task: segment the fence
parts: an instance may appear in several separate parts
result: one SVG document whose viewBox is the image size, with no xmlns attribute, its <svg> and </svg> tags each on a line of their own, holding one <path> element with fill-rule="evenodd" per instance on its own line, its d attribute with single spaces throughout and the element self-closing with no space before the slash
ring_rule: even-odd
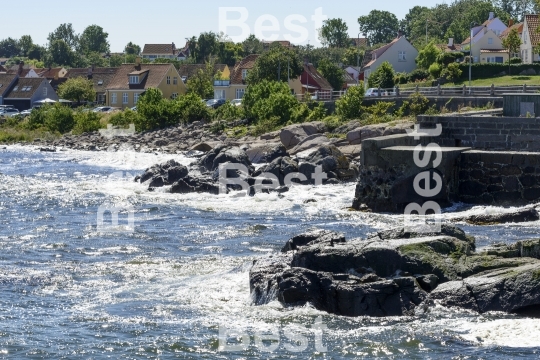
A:
<svg viewBox="0 0 540 360">
<path fill-rule="evenodd" d="M 415 93 L 419 93 L 427 97 L 448 96 L 500 96 L 506 93 L 540 93 L 540 86 L 533 86 L 524 84 L 516 86 L 475 86 L 469 87 L 465 85 L 456 87 L 445 87 L 441 86 L 431 87 L 421 87 L 417 86 L 412 88 L 401 89 L 398 87 L 385 89 L 379 88 L 366 95 L 366 97 L 408 97 Z M 311 93 L 312 100 L 325 101 L 337 100 L 347 93 L 345 89 L 341 91 L 324 91 Z M 306 98 L 304 94 L 296 94 L 297 99 L 305 102 Z"/>
</svg>

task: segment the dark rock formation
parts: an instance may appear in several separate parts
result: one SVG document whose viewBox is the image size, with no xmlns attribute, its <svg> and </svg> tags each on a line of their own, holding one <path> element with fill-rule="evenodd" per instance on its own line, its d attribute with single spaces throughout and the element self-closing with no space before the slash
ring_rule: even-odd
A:
<svg viewBox="0 0 540 360">
<path fill-rule="evenodd" d="M 448 306 L 455 306 L 480 312 L 491 311 L 521 312 L 540 308 L 540 240 L 528 240 L 507 247 L 502 246 L 480 253 L 474 253 L 474 239 L 455 226 L 443 226 L 440 234 L 417 234 L 398 229 L 379 232 L 367 240 L 357 239 L 346 242 L 342 234 L 322 230 L 312 231 L 290 239 L 279 254 L 269 258 L 256 261 L 250 272 L 250 288 L 254 304 L 263 304 L 276 299 L 286 305 L 293 306 L 309 302 L 318 309 L 341 315 L 352 316 L 384 316 L 411 315 L 420 304 L 430 305 L 434 300 Z"/>
<path fill-rule="evenodd" d="M 144 183 L 150 180 L 149 187 L 151 188 L 162 187 L 166 185 L 171 185 L 175 182 L 184 177 L 188 175 L 188 169 L 174 160 L 170 160 L 165 163 L 161 164 L 157 164 L 145 170 L 145 171 L 138 179 L 140 183 Z"/>
<path fill-rule="evenodd" d="M 474 215 L 464 218 L 459 218 L 453 220 L 455 221 L 465 221 L 468 223 L 476 225 L 489 225 L 509 223 L 517 223 L 535 221 L 539 220 L 540 216 L 535 208 L 527 208 L 523 209 L 520 209 L 513 212 L 504 213 L 486 214 Z"/>
</svg>

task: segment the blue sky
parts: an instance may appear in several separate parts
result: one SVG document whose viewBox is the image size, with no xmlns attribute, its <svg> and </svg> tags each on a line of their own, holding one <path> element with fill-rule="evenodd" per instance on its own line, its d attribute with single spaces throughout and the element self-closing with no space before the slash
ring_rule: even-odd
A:
<svg viewBox="0 0 540 360">
<path fill-rule="evenodd" d="M 309 37 L 311 45 L 317 41 L 317 35 L 312 17 L 318 8 L 322 8 L 322 14 L 330 18 L 341 18 L 348 24 L 351 37 L 358 37 L 357 17 L 368 14 L 372 9 L 392 11 L 399 19 L 403 18 L 410 8 L 417 5 L 431 7 L 442 1 L 424 0 L 415 0 L 414 2 L 391 0 L 382 1 L 302 0 L 247 1 L 243 0 L 159 1 L 96 0 L 83 3 L 64 0 L 52 1 L 44 8 L 41 2 L 30 0 L 23 5 L 24 13 L 16 16 L 4 16 L 0 33 L 0 38 L 12 37 L 17 38 L 30 33 L 35 43 L 44 45 L 48 34 L 62 23 L 72 23 L 77 32 L 82 32 L 87 25 L 96 24 L 103 27 L 109 34 L 109 41 L 113 52 L 122 51 L 126 43 L 131 41 L 142 46 L 146 43 L 164 43 L 175 42 L 177 46 L 183 45 L 187 38 L 205 31 L 218 31 L 220 27 L 220 7 L 239 7 L 247 9 L 247 19 L 245 23 L 253 33 L 257 19 L 264 15 L 270 15 L 277 19 L 279 31 L 267 31 L 262 33 L 267 37 L 273 35 L 283 39 L 287 33 L 297 39 Z M 295 31 L 288 30 L 285 25 L 286 18 L 299 14 L 289 27 L 296 26 Z M 228 33 L 232 36 L 242 36 L 241 29 L 228 27 Z M 228 19 L 239 18 L 241 14 L 237 12 L 228 12 Z M 302 17 L 306 19 L 308 23 L 301 24 Z M 298 31 L 298 26 L 302 26 L 306 30 Z M 271 25 L 268 20 L 261 25 Z M 296 43 L 306 43 L 307 41 L 292 41 Z"/>
</svg>

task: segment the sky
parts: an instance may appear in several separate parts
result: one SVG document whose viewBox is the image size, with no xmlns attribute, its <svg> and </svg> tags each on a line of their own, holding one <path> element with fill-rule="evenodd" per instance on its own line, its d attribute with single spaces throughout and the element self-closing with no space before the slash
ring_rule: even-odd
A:
<svg viewBox="0 0 540 360">
<path fill-rule="evenodd" d="M 400 0 L 371 1 L 365 0 L 356 1 L 334 0 L 291 0 L 249 1 L 243 0 L 155 1 L 95 0 L 83 3 L 65 0 L 51 1 L 47 7 L 46 15 L 41 2 L 31 0 L 25 2 L 23 20 L 18 16 L 4 16 L 0 30 L 0 39 L 10 37 L 19 39 L 22 35 L 31 35 L 35 44 L 46 45 L 48 34 L 62 23 L 72 23 L 76 32 L 81 34 L 85 27 L 94 24 L 101 26 L 109 35 L 109 41 L 112 52 L 121 52 L 126 44 L 131 41 L 143 47 L 145 43 L 175 43 L 177 47 L 183 46 L 187 39 L 206 31 L 218 32 L 222 30 L 234 40 L 245 38 L 249 33 L 256 33 L 268 40 L 277 39 L 290 39 L 295 44 L 308 44 L 319 45 L 316 29 L 324 18 L 341 18 L 348 24 L 350 37 L 358 37 L 358 16 L 366 15 L 373 9 L 389 11 L 401 19 L 408 13 L 409 9 L 417 5 L 431 7 L 445 0 L 416 0 L 412 2 Z"/>
</svg>

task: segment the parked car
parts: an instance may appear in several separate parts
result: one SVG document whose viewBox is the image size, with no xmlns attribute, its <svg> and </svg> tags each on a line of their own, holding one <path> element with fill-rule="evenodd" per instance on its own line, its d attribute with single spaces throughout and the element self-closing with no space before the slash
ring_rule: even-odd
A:
<svg viewBox="0 0 540 360">
<path fill-rule="evenodd" d="M 241 106 L 242 104 L 242 99 L 235 99 L 231 101 L 231 104 L 237 106 Z"/>
<path fill-rule="evenodd" d="M 20 111 L 20 115 L 23 117 L 26 117 L 30 115 L 32 111 L 32 109 L 29 109 L 25 110 L 21 112 Z"/>
<path fill-rule="evenodd" d="M 19 110 L 9 107 L 10 108 L 6 108 L 0 109 L 0 116 L 7 117 L 12 117 L 20 114 Z"/>
<path fill-rule="evenodd" d="M 130 110 L 136 112 L 137 110 L 137 106 L 135 106 L 130 109 Z"/>
<path fill-rule="evenodd" d="M 108 112 L 113 108 L 109 106 L 100 106 L 102 107 L 97 107 L 92 110 L 94 112 L 104 112 L 104 113 Z"/>
<path fill-rule="evenodd" d="M 226 103 L 225 99 L 210 99 L 212 100 L 208 100 L 206 104 L 207 107 L 211 107 L 215 109 L 219 108 L 221 106 Z"/>
<path fill-rule="evenodd" d="M 370 88 L 365 92 L 365 96 L 368 97 L 375 96 L 379 96 L 379 89 L 377 88 Z M 380 96 L 394 96 L 396 95 L 395 91 L 388 91 L 384 89 L 381 89 L 381 93 Z"/>
</svg>

